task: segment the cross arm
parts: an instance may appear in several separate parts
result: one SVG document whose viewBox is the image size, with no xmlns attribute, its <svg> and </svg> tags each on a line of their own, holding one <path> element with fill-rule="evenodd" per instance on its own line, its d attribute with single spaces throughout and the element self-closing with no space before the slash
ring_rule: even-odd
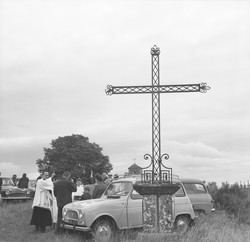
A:
<svg viewBox="0 0 250 242">
<path fill-rule="evenodd" d="M 205 83 L 201 83 L 199 84 L 191 84 L 173 85 L 169 85 L 149 86 L 116 86 L 108 85 L 106 90 L 105 91 L 107 95 L 118 94 L 136 94 L 157 93 L 164 93 L 193 92 L 200 92 L 204 93 L 211 88 Z"/>
</svg>

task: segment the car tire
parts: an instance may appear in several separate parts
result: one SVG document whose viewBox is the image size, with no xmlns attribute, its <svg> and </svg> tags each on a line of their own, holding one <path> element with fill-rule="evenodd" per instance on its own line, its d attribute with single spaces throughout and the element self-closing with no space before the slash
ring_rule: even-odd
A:
<svg viewBox="0 0 250 242">
<path fill-rule="evenodd" d="M 99 242 L 100 241 L 104 242 L 115 241 L 116 232 L 116 228 L 114 224 L 110 220 L 106 219 L 98 219 L 93 226 L 92 233 L 95 241 Z"/>
<path fill-rule="evenodd" d="M 190 219 L 186 216 L 180 216 L 176 218 L 175 224 L 174 228 L 177 233 L 183 233 L 187 232 L 188 229 L 190 225 Z"/>
</svg>

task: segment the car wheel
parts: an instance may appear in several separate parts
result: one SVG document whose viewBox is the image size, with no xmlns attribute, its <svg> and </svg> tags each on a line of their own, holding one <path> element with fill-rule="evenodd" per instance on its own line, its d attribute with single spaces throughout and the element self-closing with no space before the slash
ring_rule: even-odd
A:
<svg viewBox="0 0 250 242">
<path fill-rule="evenodd" d="M 116 233 L 116 229 L 114 224 L 110 221 L 106 219 L 99 219 L 101 220 L 97 220 L 93 227 L 92 233 L 95 240 L 99 242 L 99 241 L 106 242 L 113 241 L 115 237 Z"/>
<path fill-rule="evenodd" d="M 186 216 L 181 216 L 177 217 L 177 218 L 175 222 L 175 229 L 177 233 L 183 233 L 187 232 L 188 229 L 190 224 L 190 219 Z"/>
</svg>

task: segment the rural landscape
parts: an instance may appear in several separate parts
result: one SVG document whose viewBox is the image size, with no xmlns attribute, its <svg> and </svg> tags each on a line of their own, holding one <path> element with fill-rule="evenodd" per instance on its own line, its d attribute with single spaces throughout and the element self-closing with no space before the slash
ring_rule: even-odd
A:
<svg viewBox="0 0 250 242">
<path fill-rule="evenodd" d="M 34 0 L 2 0 L 0 22 L 0 95 L 1 99 L 0 122 L 0 242 L 234 242 L 250 242 L 250 236 L 250 142 L 249 88 L 250 67 L 250 1 L 225 0 L 221 1 L 172 1 L 136 0 L 132 1 L 96 0 L 92 1 L 76 0 L 52 1 Z"/>
<path fill-rule="evenodd" d="M 143 234 L 142 231 L 129 231 L 123 232 L 117 235 L 116 241 L 127 242 L 145 242 L 143 241 L 154 242 L 166 241 L 173 242 L 215 242 L 219 241 L 224 242 L 244 242 L 249 241 L 250 235 L 250 203 L 247 197 L 248 195 L 246 191 L 236 184 L 232 185 L 224 184 L 224 186 L 213 192 L 216 208 L 215 212 L 203 216 L 196 219 L 195 223 L 191 226 L 187 232 L 179 234 L 175 232 L 174 233 L 158 234 Z M 93 241 L 92 235 L 79 232 L 69 231 L 65 231 L 59 235 L 55 235 L 53 228 L 47 228 L 46 233 L 34 233 L 34 226 L 30 226 L 30 222 L 32 211 L 32 201 L 28 201 L 26 202 L 20 202 L 2 203 L 0 207 L 0 242 L 10 242 L 14 241 L 23 242 L 29 241 L 34 242 L 56 242 L 72 242 Z"/>
</svg>

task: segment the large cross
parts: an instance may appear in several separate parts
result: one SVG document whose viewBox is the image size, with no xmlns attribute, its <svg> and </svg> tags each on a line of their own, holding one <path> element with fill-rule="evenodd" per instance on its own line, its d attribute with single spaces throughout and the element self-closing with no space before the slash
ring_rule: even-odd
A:
<svg viewBox="0 0 250 242">
<path fill-rule="evenodd" d="M 166 168 L 162 163 L 162 157 L 168 158 L 167 154 L 161 155 L 161 145 L 160 122 L 160 93 L 177 93 L 196 92 L 200 92 L 204 93 L 211 88 L 206 83 L 196 84 L 169 85 L 160 85 L 159 66 L 159 59 L 160 49 L 155 45 L 151 48 L 152 64 L 152 85 L 144 86 L 114 86 L 108 85 L 106 91 L 106 95 L 119 94 L 152 94 L 152 155 L 145 154 L 145 159 L 151 158 L 152 171 L 150 173 L 152 177 L 150 178 L 152 183 L 160 183 L 164 182 L 164 177 L 162 173 L 162 168 Z M 168 181 L 172 181 L 172 171 L 169 178 L 168 176 Z"/>
</svg>

